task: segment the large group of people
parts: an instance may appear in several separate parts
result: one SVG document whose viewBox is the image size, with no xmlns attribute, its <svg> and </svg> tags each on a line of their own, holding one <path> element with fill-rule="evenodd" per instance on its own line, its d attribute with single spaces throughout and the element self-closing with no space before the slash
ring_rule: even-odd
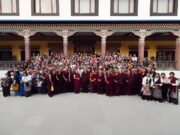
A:
<svg viewBox="0 0 180 135">
<path fill-rule="evenodd" d="M 142 99 L 147 101 L 152 100 L 162 102 L 167 101 L 176 103 L 176 95 L 177 91 L 178 81 L 173 72 L 171 72 L 169 77 L 166 77 L 165 73 L 156 73 L 155 66 L 153 62 L 149 62 L 146 58 L 142 63 L 138 63 L 137 58 L 135 55 L 127 57 L 123 57 L 118 54 L 109 54 L 105 56 L 98 55 L 84 54 L 81 53 L 70 56 L 64 56 L 63 54 L 53 53 L 49 54 L 51 55 L 32 55 L 30 61 L 19 64 L 15 67 L 14 67 L 6 73 L 6 76 L 3 80 L 1 85 L 3 89 L 3 93 L 4 97 L 12 95 L 11 93 L 16 96 L 24 96 L 28 97 L 39 93 L 44 94 L 48 94 L 50 98 L 55 95 L 70 92 L 78 93 L 82 92 L 86 92 L 101 94 L 105 94 L 108 96 L 133 95 L 140 95 Z"/>
</svg>

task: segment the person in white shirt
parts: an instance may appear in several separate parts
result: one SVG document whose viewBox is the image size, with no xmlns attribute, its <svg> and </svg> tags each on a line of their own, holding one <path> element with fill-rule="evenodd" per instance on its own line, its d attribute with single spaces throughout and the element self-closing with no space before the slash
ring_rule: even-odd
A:
<svg viewBox="0 0 180 135">
<path fill-rule="evenodd" d="M 25 93 L 26 98 L 27 97 L 31 96 L 31 92 L 30 81 L 31 81 L 30 78 L 32 77 L 28 76 L 29 75 L 25 72 L 22 78 L 22 82 L 24 83 Z"/>
<path fill-rule="evenodd" d="M 153 80 L 150 75 L 150 73 L 147 73 L 145 77 L 143 78 L 142 85 L 142 91 L 141 89 L 142 93 L 142 99 L 145 100 L 149 100 L 147 101 L 152 100 L 152 95 L 151 88 L 153 84 Z"/>
<path fill-rule="evenodd" d="M 137 58 L 136 54 L 133 54 L 132 60 L 133 62 L 137 62 Z"/>
<path fill-rule="evenodd" d="M 169 91 L 171 87 L 170 80 L 171 79 L 167 78 L 165 73 L 161 73 L 161 82 L 162 94 L 163 100 L 166 101 L 168 100 L 168 91 Z"/>
</svg>

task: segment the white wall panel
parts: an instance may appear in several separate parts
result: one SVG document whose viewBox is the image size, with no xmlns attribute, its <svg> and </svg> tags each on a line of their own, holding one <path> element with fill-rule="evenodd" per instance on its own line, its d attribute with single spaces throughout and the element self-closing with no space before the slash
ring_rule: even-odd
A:
<svg viewBox="0 0 180 135">
<path fill-rule="evenodd" d="M 81 20 L 96 20 L 94 21 L 101 20 L 120 20 L 118 21 L 127 20 L 169 20 L 180 20 L 180 0 L 178 3 L 178 16 L 150 16 L 150 0 L 139 0 L 138 11 L 138 16 L 110 16 L 110 0 L 99 0 L 99 16 L 71 16 L 71 0 L 59 0 L 60 14 L 59 16 L 31 16 L 31 0 L 19 0 L 20 2 L 20 16 L 0 16 L 0 20 Z"/>
</svg>

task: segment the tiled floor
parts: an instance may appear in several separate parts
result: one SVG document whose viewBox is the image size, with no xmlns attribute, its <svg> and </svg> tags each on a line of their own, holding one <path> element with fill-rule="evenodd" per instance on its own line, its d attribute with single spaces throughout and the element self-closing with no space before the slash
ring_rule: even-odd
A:
<svg viewBox="0 0 180 135">
<path fill-rule="evenodd" d="M 33 96 L 29 98 L 21 97 L 13 97 L 3 98 L 0 92 L 0 135 L 180 135 L 180 105 L 175 105 L 167 103 L 163 103 L 142 101 L 138 96 L 107 97 L 103 95 L 91 94 L 64 94 L 60 95 L 50 98 L 44 94 L 44 96 L 40 95 Z"/>
</svg>

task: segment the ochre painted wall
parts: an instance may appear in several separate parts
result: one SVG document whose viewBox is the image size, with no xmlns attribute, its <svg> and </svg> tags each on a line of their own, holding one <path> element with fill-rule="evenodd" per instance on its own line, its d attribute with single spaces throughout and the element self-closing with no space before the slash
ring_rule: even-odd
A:
<svg viewBox="0 0 180 135">
<path fill-rule="evenodd" d="M 150 58 L 152 56 L 156 57 L 156 48 L 175 48 L 176 41 L 146 41 L 146 48 L 148 48 L 148 57 Z M 22 41 L 0 41 L 0 48 L 5 48 L 10 46 L 12 49 L 12 54 L 16 56 L 17 60 L 20 60 L 21 58 L 20 50 L 21 52 L 20 46 L 23 46 L 24 44 L 24 42 Z M 118 43 L 120 46 L 120 52 L 121 56 L 128 56 L 129 54 L 129 47 L 132 47 L 137 48 L 138 42 L 139 41 L 119 41 Z M 57 43 L 57 41 L 30 41 L 32 42 L 30 43 L 32 47 L 39 47 L 40 49 L 40 53 L 41 55 L 50 53 L 49 52 L 48 45 L 49 42 L 52 43 Z M 74 54 L 74 44 L 71 42 L 69 42 L 68 47 L 68 54 L 70 55 Z M 101 54 L 101 42 L 99 41 L 97 41 L 95 47 L 95 51 L 97 54 Z"/>
</svg>

